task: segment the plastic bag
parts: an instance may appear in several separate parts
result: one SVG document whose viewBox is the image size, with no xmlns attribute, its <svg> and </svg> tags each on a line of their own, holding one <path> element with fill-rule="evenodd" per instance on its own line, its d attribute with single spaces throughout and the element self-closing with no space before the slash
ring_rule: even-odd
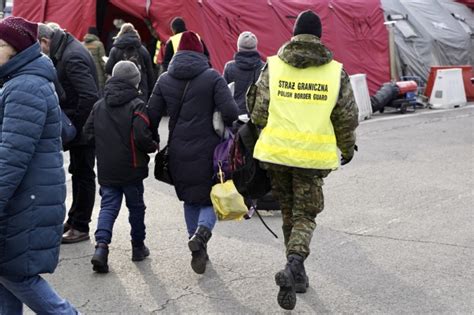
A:
<svg viewBox="0 0 474 315">
<path fill-rule="evenodd" d="M 242 220 L 244 216 L 248 211 L 248 209 L 243 198 L 239 193 L 236 188 L 232 180 L 228 180 L 224 182 L 224 178 L 221 168 L 219 174 L 220 182 L 212 187 L 210 196 L 214 209 L 219 220 Z"/>
</svg>

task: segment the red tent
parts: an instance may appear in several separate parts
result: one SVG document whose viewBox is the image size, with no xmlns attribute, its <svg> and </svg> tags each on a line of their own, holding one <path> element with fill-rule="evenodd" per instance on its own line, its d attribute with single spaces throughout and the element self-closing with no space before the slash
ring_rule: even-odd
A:
<svg viewBox="0 0 474 315">
<path fill-rule="evenodd" d="M 464 4 L 472 9 L 474 9 L 474 0 L 456 0 L 456 1 Z"/>
<path fill-rule="evenodd" d="M 218 70 L 222 71 L 224 64 L 231 59 L 236 49 L 236 41 L 240 31 L 253 31 L 259 39 L 259 50 L 265 57 L 276 53 L 281 44 L 290 38 L 294 21 L 299 12 L 306 9 L 312 9 L 320 15 L 323 25 L 322 41 L 334 52 L 335 59 L 343 63 L 346 70 L 351 74 L 366 72 L 370 91 L 374 93 L 382 83 L 390 80 L 389 69 L 388 36 L 384 23 L 383 11 L 379 0 L 282 0 L 278 1 L 266 0 L 229 0 L 225 1 L 215 0 L 164 0 L 160 1 L 144 0 L 109 0 L 103 31 L 110 29 L 111 19 L 121 13 L 131 16 L 127 21 L 149 19 L 158 33 L 161 39 L 165 40 L 170 36 L 169 23 L 173 17 L 180 16 L 184 18 L 189 29 L 197 32 L 201 35 L 209 49 L 212 63 Z M 34 21 L 52 21 L 56 22 L 81 39 L 88 27 L 96 24 L 96 9 L 100 3 L 104 6 L 104 0 L 56 0 L 24 1 L 16 0 L 14 8 L 14 15 L 21 16 Z M 142 25 L 138 30 L 147 33 L 146 28 Z M 109 13 L 114 11 L 114 16 Z"/>
</svg>

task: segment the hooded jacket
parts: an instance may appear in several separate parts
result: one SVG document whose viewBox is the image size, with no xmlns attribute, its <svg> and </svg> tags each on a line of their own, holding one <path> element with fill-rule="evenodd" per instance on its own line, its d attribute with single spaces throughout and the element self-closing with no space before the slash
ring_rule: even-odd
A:
<svg viewBox="0 0 474 315">
<path fill-rule="evenodd" d="M 147 102 L 151 92 L 155 83 L 155 76 L 151 58 L 146 48 L 142 45 L 139 37 L 133 33 L 126 33 L 116 38 L 114 42 L 114 46 L 111 50 L 105 68 L 107 74 L 111 75 L 113 68 L 117 62 L 124 60 L 123 58 L 124 52 L 127 47 L 134 47 L 137 51 L 140 57 L 137 67 L 139 67 L 141 75 L 141 79 L 139 87 L 142 93 L 139 97 L 145 102 Z"/>
<path fill-rule="evenodd" d="M 95 143 L 96 148 L 98 181 L 101 186 L 118 186 L 132 184 L 142 180 L 148 176 L 148 166 L 149 158 L 147 154 L 156 151 L 156 145 L 152 138 L 149 121 L 144 102 L 140 99 L 138 89 L 130 83 L 118 78 L 112 77 L 106 84 L 103 98 L 96 103 L 84 127 L 85 136 L 91 144 Z"/>
<path fill-rule="evenodd" d="M 256 51 L 251 51 L 247 52 L 241 51 L 243 52 L 237 52 L 234 56 L 234 60 L 229 61 L 224 68 L 224 78 L 228 83 L 235 82 L 234 99 L 235 99 L 239 109 L 239 115 L 248 114 L 246 103 L 246 94 L 249 86 L 257 81 L 264 63 L 262 62 L 260 54 Z"/>
<path fill-rule="evenodd" d="M 355 101 L 349 78 L 346 72 L 342 70 L 339 96 L 336 105 L 331 114 L 331 121 L 335 132 L 337 145 L 344 157 L 352 157 L 354 153 L 354 148 L 356 137 L 355 130 L 358 125 L 358 108 Z M 306 34 L 302 34 L 293 37 L 290 41 L 284 44 L 279 50 L 278 57 L 286 63 L 294 67 L 303 69 L 312 66 L 319 66 L 329 63 L 333 58 L 332 52 L 321 43 L 319 38 L 313 35 Z M 247 100 L 251 114 L 252 121 L 259 127 L 264 128 L 267 123 L 270 98 L 269 87 L 269 73 L 268 68 L 266 65 L 262 71 L 261 76 L 256 85 L 256 89 L 251 89 L 247 95 Z M 266 168 L 280 169 L 281 167 L 277 165 L 266 163 L 261 164 Z M 317 170 L 321 175 L 326 176 L 331 171 L 323 170 Z"/>
<path fill-rule="evenodd" d="M 237 117 L 237 107 L 227 86 L 225 81 L 215 70 L 210 68 L 207 57 L 203 54 L 191 51 L 178 51 L 173 58 L 168 70 L 160 76 L 151 96 L 148 106 L 148 110 L 153 131 L 156 131 L 162 116 L 167 111 L 170 117 L 169 128 L 174 130 L 172 137 L 169 141 L 170 168 L 176 191 L 179 199 L 187 203 L 202 205 L 211 205 L 210 192 L 213 185 L 213 152 L 220 140 L 214 130 L 212 122 L 213 113 L 216 109 L 221 112 L 225 125 L 230 126 Z M 180 113 L 178 118 L 180 103 L 187 82 L 189 82 Z"/>
<path fill-rule="evenodd" d="M 0 78 L 5 82 L 0 91 L 0 276 L 33 276 L 42 273 L 52 273 L 57 266 L 65 212 L 66 189 L 61 140 L 60 110 L 53 83 L 56 78 L 56 72 L 50 59 L 41 53 L 39 43 L 36 43 L 12 58 L 0 68 Z"/>
<path fill-rule="evenodd" d="M 95 64 L 99 86 L 101 92 L 104 88 L 106 79 L 105 68 L 105 62 L 103 58 L 105 55 L 105 51 L 104 46 L 100 40 L 98 36 L 91 34 L 86 34 L 84 38 L 84 46 L 88 49 L 92 56 Z"/>
</svg>

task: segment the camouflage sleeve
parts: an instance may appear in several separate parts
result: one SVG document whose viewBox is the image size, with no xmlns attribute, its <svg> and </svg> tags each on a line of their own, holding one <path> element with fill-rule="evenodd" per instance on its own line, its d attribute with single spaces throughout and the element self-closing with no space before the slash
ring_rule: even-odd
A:
<svg viewBox="0 0 474 315">
<path fill-rule="evenodd" d="M 358 108 L 355 101 L 349 78 L 346 72 L 342 69 L 341 80 L 341 84 L 338 101 L 331 114 L 331 119 L 334 129 L 337 141 L 337 145 L 340 150 L 342 155 L 347 158 L 351 158 L 354 153 L 354 147 L 356 140 L 355 130 L 358 125 Z"/>
<path fill-rule="evenodd" d="M 268 116 L 269 103 L 270 99 L 269 94 L 269 77 L 268 68 L 266 64 L 261 72 L 260 76 L 255 85 L 252 85 L 247 94 L 247 104 L 251 119 L 254 124 L 262 128 L 266 127 Z"/>
</svg>

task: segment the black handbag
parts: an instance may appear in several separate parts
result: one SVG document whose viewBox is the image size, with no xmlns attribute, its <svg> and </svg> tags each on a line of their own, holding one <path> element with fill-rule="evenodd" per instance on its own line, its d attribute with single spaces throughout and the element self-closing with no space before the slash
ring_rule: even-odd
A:
<svg viewBox="0 0 474 315">
<path fill-rule="evenodd" d="M 167 145 L 162 149 L 155 155 L 155 160 L 154 175 L 157 180 L 168 184 L 173 185 L 173 180 L 170 172 L 169 159 L 169 144 L 175 127 L 178 122 L 185 95 L 189 85 L 189 80 L 184 89 L 182 97 L 180 103 L 178 113 L 175 124 L 170 131 Z"/>
<path fill-rule="evenodd" d="M 61 110 L 61 134 L 62 144 L 65 145 L 75 139 L 77 135 L 77 131 L 75 127 L 71 121 L 68 117 L 64 112 L 65 111 Z"/>
</svg>

